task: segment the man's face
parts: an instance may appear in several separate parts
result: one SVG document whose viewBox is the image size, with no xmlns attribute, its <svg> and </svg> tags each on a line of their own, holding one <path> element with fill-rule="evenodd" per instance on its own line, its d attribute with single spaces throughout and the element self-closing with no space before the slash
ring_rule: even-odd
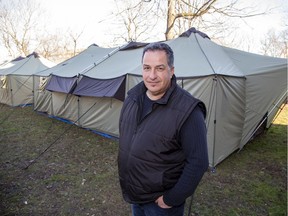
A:
<svg viewBox="0 0 288 216">
<path fill-rule="evenodd" d="M 171 78 L 174 73 L 174 68 L 170 68 L 168 65 L 168 60 L 165 51 L 160 51 L 158 50 L 154 51 L 146 51 L 143 57 L 142 72 L 143 79 L 146 87 L 147 87 L 148 91 L 148 95 L 152 100 L 156 100 L 161 98 L 169 87 L 170 86 Z"/>
</svg>

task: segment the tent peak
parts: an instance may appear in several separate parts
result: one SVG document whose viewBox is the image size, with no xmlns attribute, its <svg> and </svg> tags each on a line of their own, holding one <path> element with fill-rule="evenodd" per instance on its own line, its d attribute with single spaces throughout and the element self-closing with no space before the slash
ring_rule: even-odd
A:
<svg viewBox="0 0 288 216">
<path fill-rule="evenodd" d="M 193 27 L 189 29 L 181 34 L 179 37 L 189 37 L 192 33 L 196 34 L 196 33 L 203 37 L 203 38 L 207 38 L 210 39 L 210 37 L 206 34 L 200 31 Z"/>
<path fill-rule="evenodd" d="M 120 49 L 120 51 L 127 50 L 135 49 L 143 47 L 147 45 L 149 43 L 144 43 L 131 41 L 131 43 L 130 41 L 127 45 Z"/>
<path fill-rule="evenodd" d="M 92 46 L 100 47 L 96 44 L 94 43 L 92 44 L 88 47 L 88 48 Z"/>
<path fill-rule="evenodd" d="M 34 52 L 30 54 L 26 57 L 28 58 L 32 56 L 34 56 L 34 58 L 40 58 L 40 55 L 36 52 Z"/>
</svg>

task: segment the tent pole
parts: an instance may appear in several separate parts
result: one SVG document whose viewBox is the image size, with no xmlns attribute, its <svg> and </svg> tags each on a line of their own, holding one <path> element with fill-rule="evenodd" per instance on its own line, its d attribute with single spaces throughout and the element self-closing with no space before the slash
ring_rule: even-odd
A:
<svg viewBox="0 0 288 216">
<path fill-rule="evenodd" d="M 218 87 L 217 82 L 217 75 L 215 75 L 215 77 L 213 79 L 213 83 L 215 83 L 214 88 L 213 101 L 211 102 L 215 101 L 215 103 L 214 117 L 213 122 L 213 128 L 214 132 L 213 137 L 213 149 L 212 153 L 213 151 L 212 158 L 212 168 L 214 167 L 215 163 L 215 151 L 216 135 L 216 125 L 217 121 L 216 117 L 217 111 L 217 85 Z M 212 107 L 213 105 L 214 103 L 212 103 Z"/>
<path fill-rule="evenodd" d="M 95 63 L 88 66 L 83 70 L 78 74 L 82 74 L 82 75 L 86 73 L 98 65 L 103 62 L 110 57 L 116 53 L 124 47 L 128 45 L 126 44 L 121 46 L 120 46 L 116 48 L 109 53 L 100 60 L 97 62 L 95 62 Z"/>
<path fill-rule="evenodd" d="M 280 112 L 278 112 L 278 115 L 277 113 L 271 122 L 271 125 L 275 120 L 276 118 L 282 110 L 283 110 L 284 106 L 281 106 L 283 105 L 283 101 L 286 95 L 287 98 L 287 94 L 288 92 L 287 90 L 277 102 L 268 114 L 268 117 L 277 106 L 280 110 Z M 282 101 L 282 105 L 279 107 L 278 104 L 280 104 Z"/>
</svg>

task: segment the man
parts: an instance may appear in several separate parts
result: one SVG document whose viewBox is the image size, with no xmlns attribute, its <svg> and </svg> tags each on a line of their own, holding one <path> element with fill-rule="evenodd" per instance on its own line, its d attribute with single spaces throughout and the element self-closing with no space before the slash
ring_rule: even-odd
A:
<svg viewBox="0 0 288 216">
<path fill-rule="evenodd" d="M 120 131 L 118 163 L 120 183 L 124 199 L 128 202 L 132 204 L 132 216 L 182 216 L 184 212 L 185 199 L 193 194 L 203 175 L 206 171 L 209 165 L 208 160 L 205 119 L 206 111 L 204 103 L 192 96 L 177 85 L 174 73 L 174 55 L 172 50 L 166 43 L 153 43 L 146 46 L 143 51 L 142 60 L 142 70 L 143 82 L 137 85 L 129 91 L 121 112 L 119 125 Z"/>
</svg>

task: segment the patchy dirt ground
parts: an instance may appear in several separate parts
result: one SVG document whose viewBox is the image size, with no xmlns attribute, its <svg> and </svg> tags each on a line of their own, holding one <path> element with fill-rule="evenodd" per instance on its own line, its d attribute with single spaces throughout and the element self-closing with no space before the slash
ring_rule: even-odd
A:
<svg viewBox="0 0 288 216">
<path fill-rule="evenodd" d="M 131 215 L 129 205 L 123 201 L 119 187 L 116 161 L 118 144 L 116 139 L 109 139 L 91 132 L 32 111 L 32 107 L 19 108 L 13 108 L 0 104 L 0 215 L 33 215 L 37 216 L 66 215 L 123 216 Z M 234 153 L 220 164 L 212 171 L 206 173 L 193 198 L 191 215 L 262 215 L 287 215 L 287 125 L 288 107 L 286 106 L 272 126 L 267 132 L 246 145 L 239 153 Z M 188 209 L 190 200 L 186 200 Z"/>
</svg>

